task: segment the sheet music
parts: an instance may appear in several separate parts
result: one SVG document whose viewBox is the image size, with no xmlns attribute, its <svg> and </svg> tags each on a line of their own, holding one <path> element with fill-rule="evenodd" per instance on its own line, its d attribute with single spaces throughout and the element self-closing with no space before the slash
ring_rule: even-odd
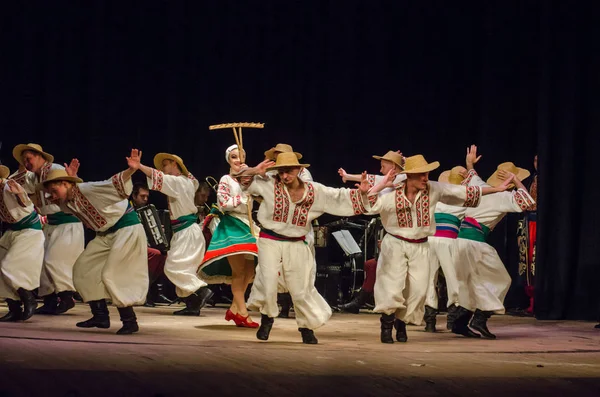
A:
<svg viewBox="0 0 600 397">
<path fill-rule="evenodd" d="M 345 253 L 346 255 L 350 255 L 362 253 L 362 251 L 348 230 L 341 230 L 332 233 L 332 234 L 338 243 Z"/>
</svg>

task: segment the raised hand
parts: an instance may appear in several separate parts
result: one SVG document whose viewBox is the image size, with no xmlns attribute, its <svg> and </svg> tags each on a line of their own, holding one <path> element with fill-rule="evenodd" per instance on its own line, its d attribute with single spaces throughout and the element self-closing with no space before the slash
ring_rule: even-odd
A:
<svg viewBox="0 0 600 397">
<path fill-rule="evenodd" d="M 132 148 L 130 157 L 126 157 L 127 162 L 128 166 L 131 170 L 138 170 L 140 167 L 141 163 L 142 151 L 141 151 L 137 149 L 133 149 Z"/>
<path fill-rule="evenodd" d="M 477 146 L 475 145 L 471 145 L 469 149 L 469 147 L 467 147 L 466 158 L 467 169 L 472 169 L 474 165 L 475 164 L 479 161 L 482 156 L 477 156 Z"/>
<path fill-rule="evenodd" d="M 462 169 L 459 171 L 459 175 L 460 175 L 464 178 L 466 179 L 468 176 L 468 171 L 466 169 Z"/>
<path fill-rule="evenodd" d="M 355 184 L 355 185 L 361 193 L 366 194 L 367 194 L 370 188 L 370 187 L 367 176 L 367 172 L 363 171 L 361 175 L 361 178 L 360 183 Z"/>
<path fill-rule="evenodd" d="M 386 187 L 393 188 L 395 187 L 394 184 L 395 179 L 397 175 L 396 171 L 393 169 L 389 171 L 388 172 L 384 177 L 384 182 L 386 186 Z"/>
<path fill-rule="evenodd" d="M 342 177 L 342 180 L 345 184 L 347 181 L 347 179 L 348 175 L 344 169 L 343 168 L 339 168 L 338 170 L 338 174 Z"/>
<path fill-rule="evenodd" d="M 8 187 L 10 192 L 16 195 L 21 195 L 26 194 L 26 193 L 23 187 L 14 180 L 12 179 L 8 179 L 7 182 Z"/>
<path fill-rule="evenodd" d="M 271 160 L 265 160 L 256 166 L 257 173 L 262 176 L 263 175 L 265 175 L 268 168 L 274 166 L 275 164 L 275 162 Z"/>
<path fill-rule="evenodd" d="M 503 172 L 507 172 L 505 173 L 509 175 L 505 175 L 506 177 L 501 185 L 497 186 L 497 188 L 496 188 L 499 192 L 507 190 L 514 181 L 516 177 L 514 174 L 501 170 L 499 172 L 499 176 L 502 180 L 502 177 L 500 177 L 500 173 Z"/>
<path fill-rule="evenodd" d="M 80 163 L 78 159 L 74 158 L 75 159 L 72 159 L 70 163 L 67 166 L 67 163 L 64 163 L 65 170 L 68 176 L 75 177 L 77 177 L 79 166 L 80 168 Z"/>
<path fill-rule="evenodd" d="M 516 178 L 516 176 L 512 173 L 508 171 L 504 170 L 498 170 L 498 176 L 500 180 L 505 180 L 509 178 L 512 180 L 514 178 Z"/>
</svg>

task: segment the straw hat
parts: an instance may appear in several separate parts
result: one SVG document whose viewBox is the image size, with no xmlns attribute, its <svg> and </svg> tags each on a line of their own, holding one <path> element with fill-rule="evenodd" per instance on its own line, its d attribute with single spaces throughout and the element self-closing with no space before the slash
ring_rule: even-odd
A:
<svg viewBox="0 0 600 397">
<path fill-rule="evenodd" d="M 497 170 L 488 178 L 487 183 L 493 187 L 500 185 L 504 181 L 499 178 L 498 173 L 499 170 L 504 170 L 513 173 L 521 182 L 525 179 L 530 176 L 530 172 L 525 169 L 517 167 L 511 162 L 505 162 L 498 165 Z"/>
<path fill-rule="evenodd" d="M 290 167 L 301 167 L 308 168 L 311 164 L 301 164 L 298 162 L 298 158 L 294 152 L 283 152 L 278 155 L 276 159 L 276 165 L 268 168 L 267 167 L 267 171 L 273 170 L 277 170 L 281 168 Z"/>
<path fill-rule="evenodd" d="M 438 179 L 439 182 L 460 185 L 465 178 L 461 174 L 462 171 L 467 172 L 466 168 L 461 166 L 456 166 L 449 170 L 445 171 L 441 173 Z"/>
<path fill-rule="evenodd" d="M 379 156 L 375 155 L 372 157 L 378 160 L 385 160 L 390 161 L 397 165 L 402 169 L 404 169 L 405 163 L 405 159 L 400 153 L 393 151 L 389 151 L 383 156 Z"/>
<path fill-rule="evenodd" d="M 161 170 L 162 170 L 162 164 L 163 160 L 167 159 L 175 161 L 179 166 L 181 169 L 183 175 L 187 175 L 190 173 L 189 172 L 184 164 L 182 159 L 178 156 L 173 154 L 165 153 L 158 153 L 154 158 L 154 165 L 156 169 Z"/>
<path fill-rule="evenodd" d="M 8 177 L 10 175 L 10 171 L 9 168 L 3 165 L 0 165 L 0 179 L 4 179 Z"/>
<path fill-rule="evenodd" d="M 276 153 L 288 153 L 293 152 L 296 156 L 299 161 L 302 157 L 302 154 L 293 151 L 293 149 L 291 145 L 280 143 L 279 143 L 273 148 L 269 149 L 269 150 L 264 152 L 264 154 L 267 159 L 275 161 L 277 156 L 276 157 Z"/>
<path fill-rule="evenodd" d="M 405 158 L 405 164 L 404 169 L 399 173 L 411 174 L 424 173 L 432 171 L 436 169 L 441 165 L 436 161 L 429 164 L 421 154 Z"/>
<path fill-rule="evenodd" d="M 54 160 L 54 156 L 48 153 L 44 152 L 42 146 L 38 144 L 32 143 L 26 144 L 20 144 L 14 147 L 13 152 L 13 156 L 19 164 L 23 165 L 22 153 L 28 150 L 36 152 L 42 155 L 43 158 L 51 164 Z"/>
<path fill-rule="evenodd" d="M 80 183 L 84 181 L 77 177 L 73 177 L 68 175 L 64 169 L 54 169 L 50 170 L 45 181 L 43 182 L 43 186 L 47 186 L 48 183 L 58 181 L 64 181 L 76 183 Z"/>
</svg>

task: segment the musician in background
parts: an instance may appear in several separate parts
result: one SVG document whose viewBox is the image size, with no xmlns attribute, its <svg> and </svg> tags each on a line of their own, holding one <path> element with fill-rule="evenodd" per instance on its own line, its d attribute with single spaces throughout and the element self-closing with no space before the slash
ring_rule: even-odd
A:
<svg viewBox="0 0 600 397">
<path fill-rule="evenodd" d="M 144 307 L 156 307 L 155 303 L 151 297 L 151 291 L 155 285 L 156 289 L 156 294 L 159 300 L 163 303 L 171 303 L 173 302 L 164 295 L 164 285 L 161 279 L 164 275 L 164 267 L 166 259 L 166 254 L 155 248 L 147 247 L 148 257 L 149 289 Z M 134 183 L 131 198 L 131 203 L 136 210 L 147 205 L 148 205 L 150 191 L 145 183 L 138 183 Z"/>
<path fill-rule="evenodd" d="M 211 189 L 207 182 L 200 182 L 195 194 L 194 199 L 194 203 L 198 211 L 198 223 L 202 224 L 205 217 L 209 214 L 210 210 L 210 205 L 207 203 L 210 197 Z"/>
</svg>

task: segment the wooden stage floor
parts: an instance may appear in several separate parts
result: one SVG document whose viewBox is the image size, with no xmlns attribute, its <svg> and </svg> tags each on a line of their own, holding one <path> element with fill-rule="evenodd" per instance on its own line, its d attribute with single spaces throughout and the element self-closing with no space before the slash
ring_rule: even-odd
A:
<svg viewBox="0 0 600 397">
<path fill-rule="evenodd" d="M 257 341 L 254 330 L 237 328 L 223 320 L 226 307 L 204 308 L 200 317 L 179 318 L 170 314 L 178 307 L 137 308 L 140 333 L 129 336 L 114 335 L 121 325 L 116 308 L 110 307 L 112 326 L 107 330 L 85 330 L 76 328 L 74 323 L 90 318 L 88 305 L 78 304 L 75 309 L 61 316 L 36 316 L 24 323 L 0 323 L 0 397 L 43 396 L 93 397 L 98 396 L 164 397 L 179 396 L 416 396 L 578 396 L 600 396 L 600 331 L 590 322 L 554 322 L 506 316 L 494 316 L 489 322 L 490 329 L 497 334 L 498 340 L 474 340 L 456 336 L 445 330 L 445 315 L 437 318 L 444 331 L 434 334 L 422 332 L 423 327 L 409 326 L 409 343 L 386 345 L 379 343 L 379 316 L 372 314 L 335 314 L 327 325 L 317 330 L 319 345 L 303 345 L 294 319 L 276 319 L 269 342 Z M 0 316 L 6 312 L 6 305 L 0 304 Z"/>
</svg>

